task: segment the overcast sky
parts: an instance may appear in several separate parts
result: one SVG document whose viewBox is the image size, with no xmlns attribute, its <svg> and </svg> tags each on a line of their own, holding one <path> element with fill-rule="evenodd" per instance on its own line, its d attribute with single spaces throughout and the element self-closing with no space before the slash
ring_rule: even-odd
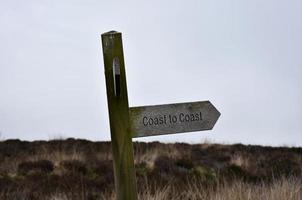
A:
<svg viewBox="0 0 302 200">
<path fill-rule="evenodd" d="M 110 140 L 103 60 L 100 38 L 101 33 L 113 30 L 122 31 L 126 67 L 129 101 L 130 106 L 151 105 L 193 101 L 210 100 L 222 114 L 213 130 L 209 131 L 152 137 L 140 140 L 146 141 L 159 140 L 165 142 L 200 142 L 206 139 L 215 142 L 273 145 L 289 145 L 302 146 L 301 128 L 302 118 L 302 0 L 252 0 L 217 1 L 209 0 L 168 1 L 156 0 L 149 1 L 57 0 L 12 0 L 8 1 L 0 0 L 0 130 L 2 139 L 17 138 L 25 140 L 49 139 L 57 137 L 67 137 L 84 138 L 92 140 Z"/>
</svg>

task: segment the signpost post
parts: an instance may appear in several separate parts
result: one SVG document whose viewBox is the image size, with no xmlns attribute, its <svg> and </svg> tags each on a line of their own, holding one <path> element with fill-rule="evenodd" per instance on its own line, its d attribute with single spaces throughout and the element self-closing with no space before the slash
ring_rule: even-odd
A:
<svg viewBox="0 0 302 200">
<path fill-rule="evenodd" d="M 134 166 L 132 138 L 168 134 L 207 130 L 211 130 L 214 126 L 220 115 L 219 111 L 208 101 L 195 102 L 171 104 L 137 107 L 129 108 L 128 101 L 122 41 L 121 33 L 112 31 L 102 34 L 102 42 L 106 81 L 107 97 L 109 113 L 113 157 L 116 193 L 117 200 L 137 200 L 136 178 Z"/>
<path fill-rule="evenodd" d="M 137 200 L 136 179 L 134 167 L 133 150 L 132 138 L 130 130 L 129 115 L 129 110 L 125 72 L 123 50 L 121 33 L 112 31 L 107 33 L 102 34 L 102 41 L 104 61 L 106 82 L 107 96 L 109 115 L 111 134 L 111 138 L 113 155 L 114 171 L 117 200 Z"/>
</svg>

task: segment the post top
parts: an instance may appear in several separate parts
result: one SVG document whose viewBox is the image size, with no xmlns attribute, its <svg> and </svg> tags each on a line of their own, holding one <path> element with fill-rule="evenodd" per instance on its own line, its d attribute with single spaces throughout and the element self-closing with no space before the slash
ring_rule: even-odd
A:
<svg viewBox="0 0 302 200">
<path fill-rule="evenodd" d="M 114 30 L 111 30 L 111 31 L 103 33 L 102 36 L 112 35 L 121 34 L 121 33 Z"/>
</svg>

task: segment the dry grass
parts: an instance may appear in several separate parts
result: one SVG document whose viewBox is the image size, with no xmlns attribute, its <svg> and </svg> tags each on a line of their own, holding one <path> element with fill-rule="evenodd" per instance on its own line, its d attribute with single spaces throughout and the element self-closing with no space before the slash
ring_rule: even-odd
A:
<svg viewBox="0 0 302 200">
<path fill-rule="evenodd" d="M 294 178 L 284 178 L 272 182 L 271 184 L 267 184 L 263 183 L 262 184 L 254 185 L 238 181 L 229 185 L 224 184 L 224 186 L 217 188 L 216 192 L 212 192 L 208 197 L 203 199 L 218 200 L 224 199 L 227 200 L 285 200 L 301 200 L 302 195 L 301 180 Z M 198 197 L 194 199 L 199 199 Z"/>
<path fill-rule="evenodd" d="M 243 181 L 238 180 L 230 184 L 226 182 L 218 185 L 216 187 L 203 189 L 203 186 L 193 181 L 181 190 L 173 186 L 166 186 L 161 188 L 157 188 L 156 192 L 152 192 L 148 187 L 142 192 L 139 193 L 139 199 L 144 200 L 165 200 L 169 199 L 178 200 L 302 200 L 302 184 L 301 180 L 291 177 L 293 178 L 284 178 L 277 180 L 270 184 L 266 184 L 264 183 L 257 185 L 241 182 Z M 114 194 L 107 194 L 107 196 L 103 196 L 104 199 L 110 199 L 114 200 Z"/>
<path fill-rule="evenodd" d="M 182 200 L 281 200 L 302 200 L 302 148 L 247 146 L 239 144 L 231 145 L 214 144 L 207 141 L 205 143 L 193 145 L 183 143 L 169 144 L 162 144 L 158 142 L 144 143 L 134 143 L 135 161 L 139 195 L 139 200 L 161 200 L 165 199 Z M 0 141 L 0 200 L 109 200 L 115 198 L 112 165 L 111 143 L 107 142 L 92 142 L 84 140 L 67 139 L 61 140 L 26 142 L 17 140 Z"/>
</svg>

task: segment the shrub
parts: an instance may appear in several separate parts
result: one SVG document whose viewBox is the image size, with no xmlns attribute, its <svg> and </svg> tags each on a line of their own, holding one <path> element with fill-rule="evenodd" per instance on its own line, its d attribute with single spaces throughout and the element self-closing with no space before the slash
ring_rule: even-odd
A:
<svg viewBox="0 0 302 200">
<path fill-rule="evenodd" d="M 179 159 L 175 162 L 176 166 L 187 169 L 192 169 L 194 166 L 193 162 L 192 161 L 192 160 L 184 158 L 180 158 L 182 159 Z"/>
<path fill-rule="evenodd" d="M 18 166 L 18 173 L 24 175 L 31 173 L 39 172 L 42 173 L 50 173 L 53 171 L 54 167 L 52 162 L 48 160 L 41 160 L 37 161 L 29 161 L 21 162 Z"/>
<path fill-rule="evenodd" d="M 291 157 L 287 157 L 283 155 L 277 155 L 267 160 L 262 162 L 261 164 L 264 168 L 266 172 L 266 175 L 265 173 L 267 179 L 285 177 L 296 176 L 300 176 L 301 174 L 301 169 L 299 163 L 298 163 Z"/>
<path fill-rule="evenodd" d="M 216 181 L 217 177 L 217 176 L 214 170 L 205 168 L 206 167 L 199 166 L 194 167 L 191 171 L 191 175 L 192 175 L 199 180 L 205 182 L 210 183 L 214 181 Z"/>
<path fill-rule="evenodd" d="M 151 169 L 149 169 L 146 163 L 147 162 L 142 162 L 140 163 L 135 165 L 135 169 L 137 176 L 141 176 L 145 177 L 146 176 L 150 173 Z"/>
<path fill-rule="evenodd" d="M 174 164 L 174 160 L 167 156 L 160 156 L 155 160 L 154 165 L 154 170 L 155 170 L 161 173 L 168 173 L 174 171 L 175 167 Z"/>
<path fill-rule="evenodd" d="M 98 176 L 103 178 L 108 185 L 112 185 L 114 182 L 114 177 L 113 164 L 112 160 L 104 160 L 96 162 L 92 168 L 93 172 L 94 173 Z"/>
<path fill-rule="evenodd" d="M 76 173 L 84 175 L 87 173 L 87 169 L 85 163 L 82 162 L 78 160 L 66 160 L 61 162 L 61 166 L 67 171 L 72 173 Z"/>
<path fill-rule="evenodd" d="M 246 171 L 239 166 L 235 165 L 236 164 L 232 164 L 227 166 L 221 170 L 221 174 L 224 178 L 233 179 L 241 179 L 246 180 L 250 177 L 247 171 Z"/>
</svg>

